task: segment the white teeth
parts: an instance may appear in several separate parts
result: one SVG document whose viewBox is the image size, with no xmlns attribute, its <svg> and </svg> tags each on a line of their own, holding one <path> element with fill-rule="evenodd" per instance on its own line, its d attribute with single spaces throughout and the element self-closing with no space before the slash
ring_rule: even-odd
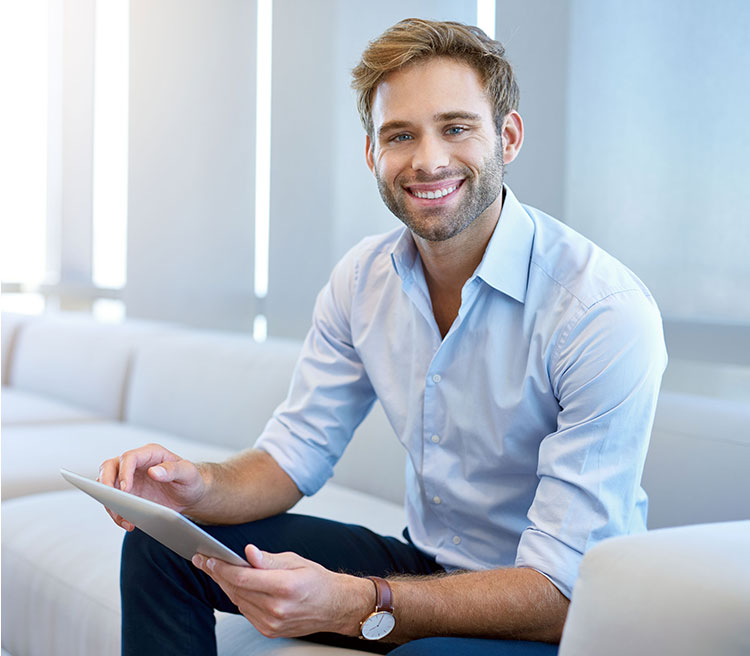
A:
<svg viewBox="0 0 750 656">
<path fill-rule="evenodd" d="M 449 194 L 456 190 L 458 185 L 454 185 L 450 187 L 438 190 L 425 192 L 413 191 L 413 193 L 416 197 L 424 199 L 433 199 L 440 198 Z"/>
</svg>

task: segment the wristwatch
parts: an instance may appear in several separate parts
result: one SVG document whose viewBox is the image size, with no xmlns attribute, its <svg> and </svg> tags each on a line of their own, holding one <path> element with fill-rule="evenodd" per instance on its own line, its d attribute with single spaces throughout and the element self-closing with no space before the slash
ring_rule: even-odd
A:
<svg viewBox="0 0 750 656">
<path fill-rule="evenodd" d="M 376 601 L 375 610 L 371 613 L 361 622 L 360 629 L 361 638 L 368 640 L 379 640 L 391 633 L 395 626 L 395 622 L 393 602 L 393 594 L 389 583 L 383 578 L 371 576 L 366 578 L 370 579 L 374 583 L 376 590 Z"/>
</svg>

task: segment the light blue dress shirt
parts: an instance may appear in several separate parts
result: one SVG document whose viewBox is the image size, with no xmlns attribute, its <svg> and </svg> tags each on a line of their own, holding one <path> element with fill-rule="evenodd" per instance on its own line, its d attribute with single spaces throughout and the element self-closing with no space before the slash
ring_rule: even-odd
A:
<svg viewBox="0 0 750 656">
<path fill-rule="evenodd" d="M 305 495 L 312 495 L 325 483 L 355 430 L 378 397 L 407 454 L 406 509 L 411 540 L 446 568 L 484 569 L 513 566 L 532 567 L 545 575 L 569 598 L 583 552 L 607 537 L 646 530 L 647 497 L 640 484 L 660 381 L 667 362 L 660 316 L 654 300 L 641 281 L 622 264 L 565 225 L 535 209 L 521 205 L 507 187 L 500 219 L 478 268 L 463 287 L 460 312 L 443 340 L 435 321 L 421 263 L 410 232 L 404 228 L 363 240 L 340 261 L 319 298 L 287 400 L 279 407 L 255 445 L 273 456 Z"/>
</svg>

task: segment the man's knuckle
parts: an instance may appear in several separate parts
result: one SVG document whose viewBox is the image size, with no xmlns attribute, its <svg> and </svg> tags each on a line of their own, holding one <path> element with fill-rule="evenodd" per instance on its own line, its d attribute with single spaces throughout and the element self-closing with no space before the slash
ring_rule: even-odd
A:
<svg viewBox="0 0 750 656">
<path fill-rule="evenodd" d="M 267 622 L 267 626 L 271 637 L 279 637 L 282 631 L 283 623 L 281 619 L 274 618 L 270 618 Z"/>
<path fill-rule="evenodd" d="M 269 638 L 274 638 L 279 637 L 276 631 L 267 623 L 265 623 L 256 627 L 263 636 Z"/>
<path fill-rule="evenodd" d="M 268 610 L 269 614 L 269 621 L 276 625 L 285 619 L 287 612 L 285 605 L 279 602 L 275 602 L 270 606 Z"/>
<path fill-rule="evenodd" d="M 279 581 L 276 586 L 276 596 L 281 597 L 287 598 L 293 596 L 295 586 L 291 581 L 287 581 Z"/>
</svg>

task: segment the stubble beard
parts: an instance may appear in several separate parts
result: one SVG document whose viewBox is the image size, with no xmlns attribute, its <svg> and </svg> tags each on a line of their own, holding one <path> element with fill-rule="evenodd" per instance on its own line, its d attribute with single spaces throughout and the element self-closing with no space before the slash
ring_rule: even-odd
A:
<svg viewBox="0 0 750 656">
<path fill-rule="evenodd" d="M 485 159 L 479 175 L 475 175 L 469 168 L 453 169 L 444 172 L 438 177 L 430 177 L 418 172 L 415 178 L 407 181 L 411 183 L 428 183 L 460 177 L 464 179 L 460 192 L 464 199 L 456 209 L 440 207 L 420 209 L 417 213 L 408 208 L 408 193 L 401 184 L 401 177 L 397 178 L 392 188 L 382 177 L 377 170 L 375 174 L 380 195 L 389 210 L 407 226 L 412 233 L 428 241 L 445 241 L 461 233 L 467 228 L 494 202 L 502 191 L 504 176 L 504 165 L 501 141 L 498 137 L 494 156 Z"/>
</svg>

